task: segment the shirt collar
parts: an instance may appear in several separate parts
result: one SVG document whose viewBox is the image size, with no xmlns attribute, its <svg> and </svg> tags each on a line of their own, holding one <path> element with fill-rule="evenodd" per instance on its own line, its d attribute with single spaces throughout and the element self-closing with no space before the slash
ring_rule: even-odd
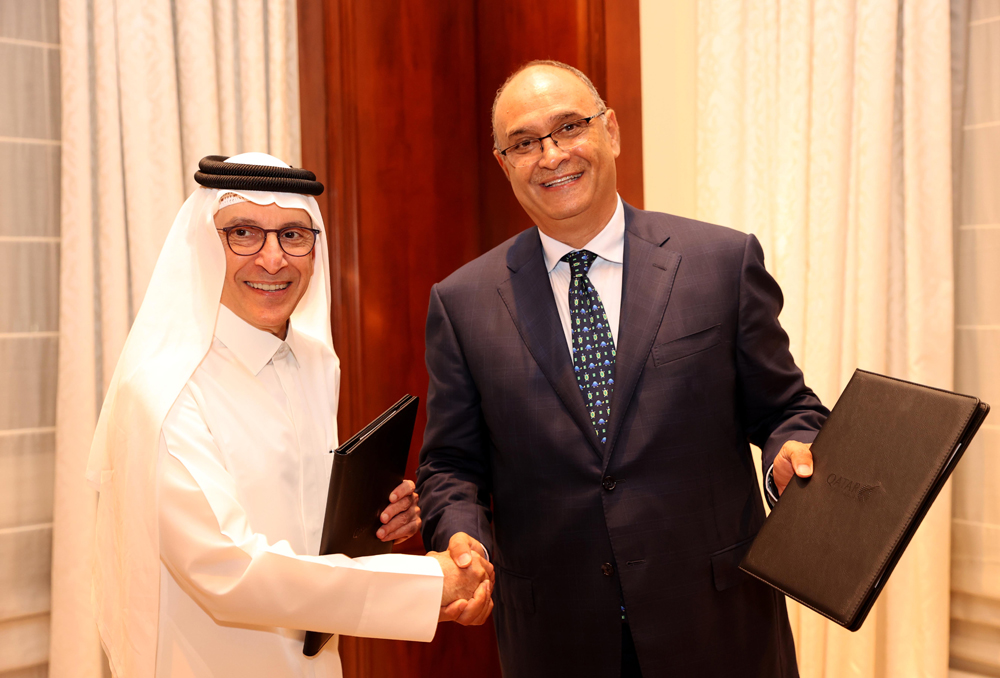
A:
<svg viewBox="0 0 1000 678">
<path fill-rule="evenodd" d="M 582 248 L 594 253 L 599 257 L 613 263 L 623 264 L 625 225 L 623 203 L 618 195 L 616 209 L 610 220 L 600 232 Z M 539 230 L 547 272 L 551 272 L 559 263 L 562 257 L 575 249 L 570 246 L 543 233 Z"/>
<path fill-rule="evenodd" d="M 215 335 L 234 355 L 242 363 L 256 376 L 260 372 L 283 346 L 288 346 L 290 351 L 294 354 L 293 346 L 294 342 L 293 331 L 289 322 L 287 341 L 283 341 L 271 333 L 257 329 L 238 316 L 226 306 L 220 303 Z"/>
</svg>

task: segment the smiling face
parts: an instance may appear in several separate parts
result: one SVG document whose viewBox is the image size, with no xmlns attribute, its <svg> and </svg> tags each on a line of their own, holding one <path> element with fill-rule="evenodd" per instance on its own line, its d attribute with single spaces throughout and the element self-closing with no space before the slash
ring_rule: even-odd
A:
<svg viewBox="0 0 1000 678">
<path fill-rule="evenodd" d="M 606 114 L 591 121 L 586 142 L 568 150 L 561 149 L 548 138 L 543 143 L 543 153 L 537 162 L 526 167 L 516 168 L 495 149 L 494 154 L 509 181 L 520 204 L 543 232 L 574 247 L 582 247 L 608 223 L 617 207 L 615 158 L 620 154 L 619 129 L 614 111 L 609 109 Z M 508 84 L 498 99 L 494 123 L 500 149 L 505 148 L 524 138 L 545 136 L 562 124 L 594 115 L 599 111 L 593 96 L 585 84 L 569 71 L 551 66 L 531 66 L 515 76 Z"/>
<path fill-rule="evenodd" d="M 287 255 L 279 246 L 276 234 L 268 233 L 264 246 L 257 254 L 247 256 L 235 255 L 226 242 L 225 233 L 219 230 L 226 256 L 226 275 L 220 302 L 249 324 L 284 339 L 289 318 L 307 289 L 314 267 L 315 247 L 309 255 L 298 257 Z M 306 211 L 299 209 L 285 209 L 273 204 L 264 206 L 251 202 L 241 202 L 223 208 L 215 214 L 216 229 L 234 226 L 256 226 L 263 229 L 279 229 L 291 226 L 312 227 L 311 218 Z"/>
</svg>

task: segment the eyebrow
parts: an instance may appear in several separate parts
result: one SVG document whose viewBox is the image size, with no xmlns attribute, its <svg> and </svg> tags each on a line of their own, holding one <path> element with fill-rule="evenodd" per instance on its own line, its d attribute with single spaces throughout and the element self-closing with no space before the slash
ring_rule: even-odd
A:
<svg viewBox="0 0 1000 678">
<path fill-rule="evenodd" d="M 587 116 L 582 115 L 576 111 L 569 111 L 559 114 L 555 114 L 548 119 L 548 123 L 550 130 L 554 130 L 563 121 L 580 119 Z M 509 140 L 517 136 L 535 132 L 529 127 L 520 127 L 507 133 L 507 139 Z"/>
</svg>

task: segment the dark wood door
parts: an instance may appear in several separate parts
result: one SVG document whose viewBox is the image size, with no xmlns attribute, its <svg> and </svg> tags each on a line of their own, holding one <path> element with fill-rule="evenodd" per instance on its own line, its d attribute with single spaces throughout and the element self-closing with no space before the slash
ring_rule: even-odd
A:
<svg viewBox="0 0 1000 678">
<path fill-rule="evenodd" d="M 532 59 L 559 59 L 585 70 L 618 116 L 623 130 L 623 152 L 618 164 L 619 190 L 626 202 L 642 207 L 642 178 L 638 0 L 394 0 L 298 0 L 303 165 L 315 171 L 328 190 L 319 199 L 331 240 L 334 343 L 342 361 L 343 377 L 339 422 L 344 439 L 407 392 L 425 397 L 424 328 L 430 287 L 463 264 L 530 225 L 491 154 L 490 110 L 496 89 L 519 64 Z M 340 643 L 346 677 L 365 678 L 465 674 L 487 677 L 500 675 L 494 631 L 490 623 L 478 628 L 443 624 L 430 644 L 347 638 Z M 421 405 L 408 471 L 412 478 L 426 415 Z M 400 547 L 404 553 L 424 553 L 416 537 Z"/>
</svg>

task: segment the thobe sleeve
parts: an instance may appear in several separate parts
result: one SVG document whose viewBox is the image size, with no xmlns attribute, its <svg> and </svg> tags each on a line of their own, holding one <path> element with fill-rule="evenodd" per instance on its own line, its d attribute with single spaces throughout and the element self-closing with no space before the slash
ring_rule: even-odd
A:
<svg viewBox="0 0 1000 678">
<path fill-rule="evenodd" d="M 428 641 L 435 635 L 444 579 L 437 561 L 428 557 L 394 554 L 352 559 L 342 555 L 308 556 L 294 553 L 286 541 L 269 542 L 265 535 L 252 532 L 233 479 L 189 388 L 183 390 L 161 430 L 158 470 L 160 548 L 162 561 L 185 592 L 218 621 L 256 626 L 295 628 L 365 637 Z"/>
</svg>

